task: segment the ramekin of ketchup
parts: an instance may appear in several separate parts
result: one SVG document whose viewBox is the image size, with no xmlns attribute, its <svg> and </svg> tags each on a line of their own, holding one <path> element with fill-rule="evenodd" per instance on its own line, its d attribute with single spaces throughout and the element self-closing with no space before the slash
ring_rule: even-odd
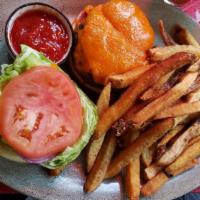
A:
<svg viewBox="0 0 200 200">
<path fill-rule="evenodd" d="M 16 56 L 21 51 L 20 46 L 21 44 L 25 44 L 41 52 L 50 59 L 56 63 L 60 64 L 65 61 L 71 49 L 73 37 L 72 36 L 72 30 L 71 25 L 69 21 L 61 12 L 54 8 L 46 4 L 40 3 L 29 3 L 31 4 L 26 4 L 16 9 L 10 16 L 7 22 L 5 30 L 5 35 L 6 41 L 12 56 Z"/>
</svg>

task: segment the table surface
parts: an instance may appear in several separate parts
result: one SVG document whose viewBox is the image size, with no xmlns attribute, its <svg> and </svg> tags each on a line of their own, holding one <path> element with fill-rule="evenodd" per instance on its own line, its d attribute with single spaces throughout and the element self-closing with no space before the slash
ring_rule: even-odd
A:
<svg viewBox="0 0 200 200">
<path fill-rule="evenodd" d="M 200 0 L 184 0 L 186 1 L 176 0 L 172 1 L 168 0 L 163 0 L 167 3 L 174 4 L 177 6 L 182 10 L 189 15 L 195 20 L 199 23 L 200 23 Z M 15 0 L 17 1 L 9 0 L 0 0 L 0 8 L 2 8 L 4 9 L 1 9 L 0 20 L 0 40 L 4 39 L 3 38 L 4 29 L 5 23 L 7 19 L 9 14 L 17 7 L 18 7 L 19 2 L 22 3 L 26 3 L 34 1 L 32 0 Z M 16 194 L 17 192 L 2 184 L 0 184 L 0 194 Z M 57 5 L 57 7 L 62 8 L 59 10 L 65 14 L 70 9 L 63 6 L 62 7 L 58 4 L 60 4 L 64 5 L 63 2 L 58 0 L 56 3 Z M 55 1 L 57 0 L 46 0 L 46 3 L 53 4 L 55 5 Z M 197 189 L 192 192 L 196 192 L 200 193 L 200 188 Z M 184 3 L 177 4 L 177 3 L 178 2 L 182 2 Z M 173 2 L 177 2 L 176 3 L 173 3 Z"/>
</svg>

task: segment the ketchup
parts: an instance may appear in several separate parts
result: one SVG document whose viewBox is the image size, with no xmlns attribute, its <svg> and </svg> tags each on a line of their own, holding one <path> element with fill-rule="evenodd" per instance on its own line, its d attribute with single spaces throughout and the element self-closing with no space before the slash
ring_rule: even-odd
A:
<svg viewBox="0 0 200 200">
<path fill-rule="evenodd" d="M 38 10 L 33 11 L 28 11 L 23 14 L 14 21 L 10 34 L 11 41 L 14 48 L 17 53 L 20 53 L 20 45 L 25 44 L 43 53 L 53 61 L 57 62 L 61 60 L 66 52 L 69 46 L 69 36 L 62 22 L 56 17 L 48 13 Z"/>
</svg>

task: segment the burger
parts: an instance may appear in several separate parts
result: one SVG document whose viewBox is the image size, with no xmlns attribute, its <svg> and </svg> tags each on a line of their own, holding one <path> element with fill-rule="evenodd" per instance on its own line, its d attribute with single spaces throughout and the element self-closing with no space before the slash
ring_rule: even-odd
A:
<svg viewBox="0 0 200 200">
<path fill-rule="evenodd" d="M 94 130 L 97 120 L 97 113 L 95 105 L 89 99 L 70 78 L 66 73 L 62 71 L 59 67 L 41 53 L 25 45 L 21 45 L 21 52 L 16 58 L 13 64 L 8 65 L 6 64 L 2 66 L 2 73 L 0 77 L 0 89 L 1 93 L 0 104 L 0 131 L 1 135 L 0 144 L 0 155 L 5 158 L 14 161 L 24 163 L 32 163 L 37 164 L 49 169 L 59 169 L 76 159 L 88 142 Z"/>
<path fill-rule="evenodd" d="M 146 63 L 146 51 L 152 47 L 154 42 L 154 32 L 147 18 L 141 9 L 136 5 L 130 1 L 126 0 L 111 0 L 105 3 L 95 6 L 87 6 L 80 14 L 75 21 L 75 25 L 74 29 L 77 37 L 75 50 L 73 56 L 73 72 L 78 79 L 87 87 L 95 91 L 100 92 L 101 86 L 105 84 L 108 77 L 112 75 L 121 74 L 145 65 Z"/>
</svg>

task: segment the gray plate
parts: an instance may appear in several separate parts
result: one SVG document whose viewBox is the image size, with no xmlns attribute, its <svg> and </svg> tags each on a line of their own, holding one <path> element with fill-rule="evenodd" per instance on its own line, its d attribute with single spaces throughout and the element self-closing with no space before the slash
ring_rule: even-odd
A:
<svg viewBox="0 0 200 200">
<path fill-rule="evenodd" d="M 123 184 L 120 184 L 120 177 L 118 177 L 109 182 L 105 182 L 94 192 L 90 194 L 85 194 L 83 191 L 83 186 L 85 178 L 80 159 L 70 165 L 59 177 L 53 178 L 48 177 L 44 170 L 42 168 L 32 165 L 17 164 L 0 158 L 0 181 L 23 193 L 40 199 L 56 200 L 80 200 L 84 199 L 99 200 L 114 200 L 125 199 Z M 163 19 L 169 31 L 172 28 L 174 24 L 179 23 L 189 28 L 200 42 L 200 27 L 189 17 L 182 13 L 182 12 L 160 0 L 137 0 L 136 2 L 144 9 L 155 29 L 158 33 L 157 24 L 158 19 Z M 199 166 L 181 175 L 171 179 L 162 189 L 149 199 L 156 200 L 169 200 L 180 196 L 192 190 L 200 185 L 200 166 Z M 99 0 L 67 0 L 65 1 L 47 0 L 42 1 L 50 4 L 58 8 L 72 20 L 80 11 L 84 5 L 104 2 Z M 1 40 L 4 24 L 9 14 L 14 9 L 25 2 L 32 2 L 32 0 L 14 0 L 0 0 L 0 26 Z M 3 39 L 0 43 L 0 64 L 9 62 L 9 57 Z M 159 36 L 157 38 L 156 44 L 160 43 Z"/>
</svg>

